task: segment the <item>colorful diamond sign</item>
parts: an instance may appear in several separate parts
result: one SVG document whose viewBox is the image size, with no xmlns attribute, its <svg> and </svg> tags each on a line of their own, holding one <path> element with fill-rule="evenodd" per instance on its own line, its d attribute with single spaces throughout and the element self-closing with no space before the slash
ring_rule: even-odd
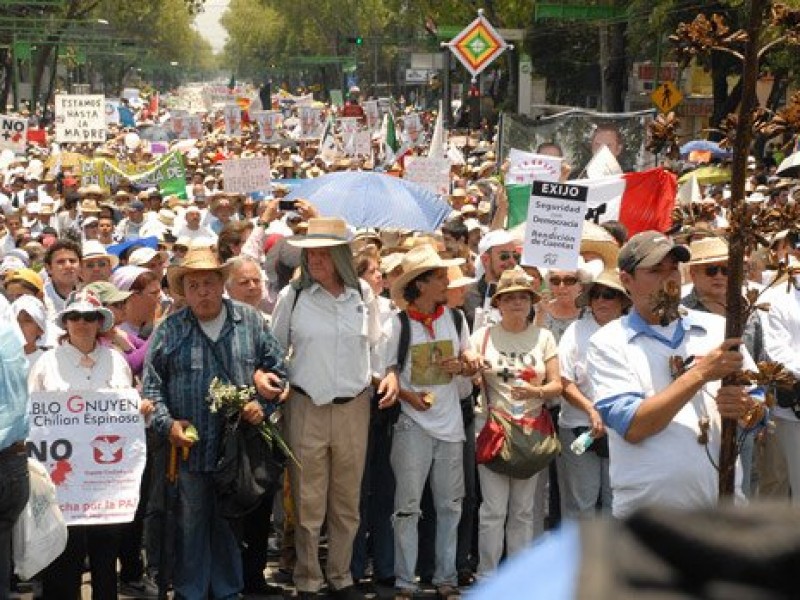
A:
<svg viewBox="0 0 800 600">
<path fill-rule="evenodd" d="M 447 44 L 451 51 L 470 72 L 474 78 L 502 53 L 508 45 L 484 16 L 480 14 L 476 19 Z"/>
</svg>

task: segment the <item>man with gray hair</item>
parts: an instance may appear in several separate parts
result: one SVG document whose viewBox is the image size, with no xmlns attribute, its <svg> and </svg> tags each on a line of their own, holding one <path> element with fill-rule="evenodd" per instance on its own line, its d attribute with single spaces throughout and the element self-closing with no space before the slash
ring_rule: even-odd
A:
<svg viewBox="0 0 800 600">
<path fill-rule="evenodd" d="M 228 260 L 229 270 L 225 285 L 228 296 L 232 299 L 250 305 L 258 310 L 262 310 L 262 302 L 265 296 L 264 275 L 257 261 L 249 256 L 241 255 Z"/>
</svg>

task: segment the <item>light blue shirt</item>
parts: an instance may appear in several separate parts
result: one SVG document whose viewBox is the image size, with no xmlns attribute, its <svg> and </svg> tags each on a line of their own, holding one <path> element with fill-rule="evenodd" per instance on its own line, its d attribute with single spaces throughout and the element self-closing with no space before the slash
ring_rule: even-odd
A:
<svg viewBox="0 0 800 600">
<path fill-rule="evenodd" d="M 24 338 L 9 303 L 4 297 L 0 296 L 0 450 L 6 449 L 14 443 L 25 440 L 29 432 L 28 407 L 28 389 L 27 382 L 28 364 L 24 350 Z"/>
</svg>

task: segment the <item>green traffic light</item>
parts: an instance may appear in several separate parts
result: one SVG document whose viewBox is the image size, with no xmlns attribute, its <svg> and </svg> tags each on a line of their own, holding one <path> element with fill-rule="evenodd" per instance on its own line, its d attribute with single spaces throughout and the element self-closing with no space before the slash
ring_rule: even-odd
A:
<svg viewBox="0 0 800 600">
<path fill-rule="evenodd" d="M 363 37 L 359 36 L 358 35 L 355 39 L 355 44 L 358 45 L 362 45 L 363 43 Z"/>
</svg>

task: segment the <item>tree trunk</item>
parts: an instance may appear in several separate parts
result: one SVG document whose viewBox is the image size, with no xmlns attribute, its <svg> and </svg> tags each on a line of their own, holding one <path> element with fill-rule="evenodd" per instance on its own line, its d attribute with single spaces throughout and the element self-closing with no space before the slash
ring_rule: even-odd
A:
<svg viewBox="0 0 800 600">
<path fill-rule="evenodd" d="M 0 59 L 2 75 L 2 83 L 0 87 L 0 113 L 5 114 L 8 102 L 12 77 L 12 66 L 11 53 L 9 49 L 0 49 Z"/>
<path fill-rule="evenodd" d="M 609 26 L 608 46 L 609 54 L 607 71 L 605 75 L 609 102 L 608 108 L 610 112 L 623 112 L 625 108 L 625 96 L 628 82 L 626 64 L 626 23 L 619 23 Z"/>
</svg>

